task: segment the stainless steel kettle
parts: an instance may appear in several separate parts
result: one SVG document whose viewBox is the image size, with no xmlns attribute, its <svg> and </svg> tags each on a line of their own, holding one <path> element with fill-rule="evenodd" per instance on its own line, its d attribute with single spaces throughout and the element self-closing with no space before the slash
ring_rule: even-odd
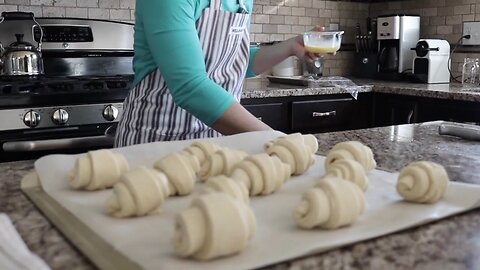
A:
<svg viewBox="0 0 480 270">
<path fill-rule="evenodd" d="M 1 23 L 5 20 L 33 20 L 40 29 L 40 38 L 38 42 L 38 46 L 36 47 L 32 44 L 23 40 L 24 34 L 15 34 L 16 38 L 16 41 L 10 44 L 5 49 L 0 42 L 0 75 L 6 76 L 29 75 L 44 75 L 44 69 L 41 51 L 41 44 L 43 36 L 43 31 L 41 27 L 35 19 L 33 13 L 19 12 L 3 12 L 0 22 Z"/>
</svg>

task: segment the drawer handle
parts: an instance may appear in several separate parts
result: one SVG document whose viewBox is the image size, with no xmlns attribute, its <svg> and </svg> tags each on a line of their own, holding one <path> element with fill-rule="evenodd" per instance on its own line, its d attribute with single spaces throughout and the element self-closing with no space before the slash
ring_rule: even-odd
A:
<svg viewBox="0 0 480 270">
<path fill-rule="evenodd" d="M 262 117 L 255 117 L 259 120 L 262 121 Z"/>
<path fill-rule="evenodd" d="M 336 111 L 330 111 L 328 112 L 313 112 L 312 117 L 321 117 L 334 116 L 336 115 Z"/>
</svg>

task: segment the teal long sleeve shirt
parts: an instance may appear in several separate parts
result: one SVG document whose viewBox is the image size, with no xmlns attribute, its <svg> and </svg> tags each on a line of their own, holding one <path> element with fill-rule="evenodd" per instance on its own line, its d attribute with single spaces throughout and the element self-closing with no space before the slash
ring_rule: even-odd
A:
<svg viewBox="0 0 480 270">
<path fill-rule="evenodd" d="M 207 76 L 204 56 L 196 28 L 196 22 L 201 16 L 203 10 L 209 6 L 211 0 L 136 0 L 136 15 L 134 45 L 135 55 L 134 60 L 135 84 L 139 83 L 143 78 L 158 67 L 169 88 L 175 103 L 209 126 L 216 122 L 235 101 L 234 97 Z M 223 10 L 235 12 L 239 9 L 238 0 L 223 0 Z M 250 61 L 246 76 L 253 76 L 252 63 L 256 50 L 251 50 L 250 55 Z M 253 6 L 253 0 L 243 0 L 251 14 Z"/>
</svg>

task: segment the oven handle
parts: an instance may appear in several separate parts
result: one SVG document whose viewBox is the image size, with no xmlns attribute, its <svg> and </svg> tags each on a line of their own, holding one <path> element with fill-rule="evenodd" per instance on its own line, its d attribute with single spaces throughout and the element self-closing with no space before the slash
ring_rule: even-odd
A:
<svg viewBox="0 0 480 270">
<path fill-rule="evenodd" d="M 48 140 L 25 141 L 21 141 L 5 142 L 2 147 L 4 152 L 30 152 L 52 150 L 72 149 L 76 148 L 99 147 L 109 148 L 113 147 L 114 137 L 106 135 L 99 136 L 94 136 L 71 138 Z"/>
</svg>

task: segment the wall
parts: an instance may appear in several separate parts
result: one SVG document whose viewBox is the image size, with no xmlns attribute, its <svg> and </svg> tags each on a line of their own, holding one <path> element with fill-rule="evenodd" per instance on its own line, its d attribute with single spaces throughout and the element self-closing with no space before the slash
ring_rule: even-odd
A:
<svg viewBox="0 0 480 270">
<path fill-rule="evenodd" d="M 0 11 L 16 11 L 33 12 L 38 17 L 74 17 L 100 19 L 124 21 L 127 22 L 134 22 L 134 12 L 135 0 L 0 0 Z"/>
<path fill-rule="evenodd" d="M 258 42 L 275 41 L 287 39 L 311 29 L 316 25 L 327 26 L 331 24 L 337 24 L 340 29 L 345 31 L 343 43 L 354 43 L 355 24 L 359 23 L 365 28 L 369 5 L 366 3 L 360 3 L 341 1 L 299 0 L 255 0 L 254 11 L 251 32 L 252 41 Z M 327 57 L 325 62 L 324 75 L 347 75 L 351 73 L 351 63 L 353 59 L 353 52 L 340 52 L 334 57 Z"/>
<path fill-rule="evenodd" d="M 338 1 L 304 0 L 255 0 L 251 30 L 251 40 L 255 42 L 262 42 L 283 40 L 304 32 L 318 25 L 338 24 L 340 29 L 345 30 L 346 34 L 344 42 L 352 43 L 355 24 L 359 22 L 364 26 L 368 12 L 368 4 Z M 134 22 L 134 12 L 135 0 L 0 0 L 0 11 L 31 11 L 38 17 L 75 17 L 116 20 L 130 22 Z M 350 52 L 340 52 L 337 56 L 326 58 L 324 74 L 329 75 L 344 75 L 350 73 L 350 64 L 354 54 Z"/>
<path fill-rule="evenodd" d="M 376 16 L 384 14 L 401 13 L 416 14 L 421 15 L 421 38 L 438 38 L 448 40 L 451 44 L 455 44 L 462 35 L 463 26 L 463 22 L 470 21 L 480 21 L 480 0 L 416 0 L 414 1 L 396 1 L 385 3 L 372 3 L 370 6 L 370 16 Z M 461 70 L 463 63 L 464 57 L 473 57 L 480 58 L 480 54 L 476 53 L 454 53 L 452 56 L 452 70 L 456 76 L 461 75 Z"/>
</svg>

